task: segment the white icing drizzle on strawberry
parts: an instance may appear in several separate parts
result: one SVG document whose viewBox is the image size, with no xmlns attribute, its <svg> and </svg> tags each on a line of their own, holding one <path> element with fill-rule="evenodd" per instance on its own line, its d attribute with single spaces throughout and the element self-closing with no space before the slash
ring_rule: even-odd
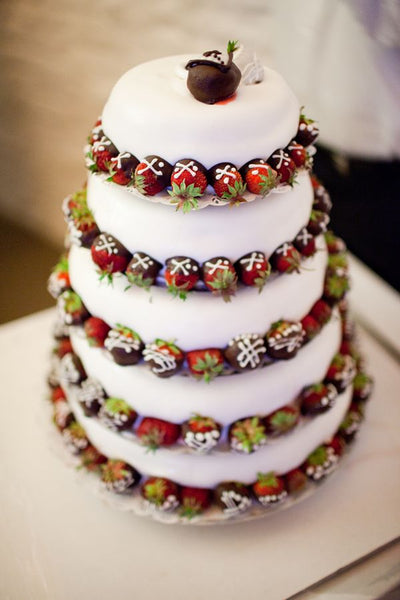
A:
<svg viewBox="0 0 400 600">
<path fill-rule="evenodd" d="M 263 354 L 267 351 L 262 338 L 256 334 L 244 334 L 237 337 L 229 344 L 231 344 L 235 341 L 240 351 L 236 358 L 241 368 L 249 367 L 254 368 L 260 364 Z"/>
<path fill-rule="evenodd" d="M 66 427 L 68 419 L 72 413 L 70 408 L 68 402 L 64 401 L 59 401 L 55 403 L 54 410 L 54 418 L 55 422 L 61 429 Z"/>
<path fill-rule="evenodd" d="M 98 400 L 101 404 L 104 399 L 105 395 L 102 387 L 98 381 L 92 378 L 88 378 L 82 382 L 81 387 L 78 393 L 78 398 L 81 403 L 89 403 L 94 400 Z"/>
<path fill-rule="evenodd" d="M 281 149 L 277 150 L 272 156 L 272 158 L 274 158 L 278 160 L 276 167 L 278 169 L 279 169 L 283 166 L 289 166 L 290 164 L 288 157 L 285 152 Z"/>
<path fill-rule="evenodd" d="M 288 255 L 292 248 L 291 244 L 290 244 L 286 242 L 280 246 L 276 251 L 277 254 L 281 254 L 285 257 Z"/>
<path fill-rule="evenodd" d="M 254 175 L 258 175 L 261 169 L 262 170 L 269 172 L 269 165 L 268 165 L 263 161 L 258 162 L 260 163 L 253 163 L 249 164 L 249 169 L 252 169 L 251 173 Z"/>
<path fill-rule="evenodd" d="M 150 162 L 145 159 L 141 161 L 145 166 L 141 168 L 137 171 L 140 175 L 144 173 L 149 170 L 155 174 L 156 176 L 160 176 L 163 175 L 162 167 L 164 167 L 165 163 L 157 158 L 155 157 Z"/>
<path fill-rule="evenodd" d="M 190 161 L 188 164 L 184 164 L 179 162 L 176 163 L 173 175 L 174 178 L 179 178 L 183 173 L 187 173 L 191 175 L 191 176 L 195 176 L 199 169 L 199 168 L 195 163 L 194 161 Z"/>
<path fill-rule="evenodd" d="M 192 449 L 200 453 L 206 453 L 216 446 L 220 437 L 220 432 L 215 429 L 210 431 L 204 432 L 194 432 L 189 430 L 186 434 L 184 440 L 185 444 Z"/>
<path fill-rule="evenodd" d="M 217 262 L 207 261 L 204 266 L 208 268 L 208 273 L 209 275 L 213 275 L 217 270 L 229 270 L 229 260 L 227 259 L 218 258 L 216 261 Z"/>
<path fill-rule="evenodd" d="M 129 152 L 125 152 L 120 154 L 114 159 L 116 162 L 116 166 L 118 169 L 122 169 L 122 159 L 131 157 L 131 155 Z"/>
<path fill-rule="evenodd" d="M 277 350 L 286 349 L 289 353 L 300 347 L 304 334 L 301 323 L 293 323 L 281 332 L 276 332 L 273 336 L 269 337 L 268 342 L 271 348 L 273 348 Z"/>
<path fill-rule="evenodd" d="M 286 490 L 282 490 L 279 494 L 271 494 L 259 496 L 257 498 L 260 503 L 265 506 L 272 505 L 270 504 L 275 504 L 284 500 L 287 496 L 287 492 Z"/>
<path fill-rule="evenodd" d="M 217 181 L 223 178 L 223 183 L 228 184 L 230 180 L 230 178 L 234 179 L 236 178 L 235 176 L 236 168 L 230 165 L 226 165 L 225 167 L 221 168 L 217 168 L 215 171 L 215 178 Z"/>
<path fill-rule="evenodd" d="M 143 357 L 146 362 L 153 360 L 157 366 L 152 368 L 153 372 L 157 374 L 161 374 L 176 368 L 176 360 L 174 356 L 169 353 L 167 349 L 161 349 L 155 344 L 150 344 L 146 346 L 143 352 Z"/>
<path fill-rule="evenodd" d="M 95 247 L 95 251 L 106 251 L 109 256 L 118 254 L 118 249 L 114 239 L 112 236 L 108 236 L 103 232 L 99 237 L 99 239 Z"/>
<path fill-rule="evenodd" d="M 124 334 L 117 330 L 110 330 L 106 339 L 104 343 L 105 348 L 110 351 L 115 348 L 123 349 L 126 353 L 130 354 L 133 350 L 138 351 L 140 348 L 140 341 L 136 337 L 132 336 L 128 336 Z"/>
<path fill-rule="evenodd" d="M 231 517 L 242 512 L 243 512 L 249 508 L 251 504 L 250 497 L 244 496 L 233 490 L 224 490 L 221 495 L 221 502 L 227 507 L 223 509 L 224 514 Z"/>
<path fill-rule="evenodd" d="M 260 252 L 255 251 L 251 253 L 250 257 L 245 257 L 240 260 L 240 264 L 244 266 L 246 271 L 251 271 L 255 268 L 258 269 L 262 269 L 263 265 L 258 261 L 262 261 L 264 257 L 263 256 Z"/>
<path fill-rule="evenodd" d="M 142 267 L 144 270 L 148 270 L 150 266 L 152 266 L 154 263 L 153 259 L 149 256 L 145 256 L 141 257 L 136 251 L 133 255 L 133 259 L 135 259 L 135 262 L 131 261 L 130 266 L 130 268 L 134 269 L 138 267 Z"/>
<path fill-rule="evenodd" d="M 191 271 L 198 271 L 197 265 L 192 263 L 190 258 L 185 258 L 181 260 L 175 259 L 177 258 L 173 258 L 169 261 L 172 268 L 169 273 L 172 275 L 179 273 L 181 273 L 184 275 L 189 275 Z"/>
<path fill-rule="evenodd" d="M 93 152 L 97 152 L 97 151 L 101 152 L 106 150 L 107 148 L 106 147 L 112 145 L 111 141 L 104 136 L 99 140 L 93 142 Z"/>
<path fill-rule="evenodd" d="M 313 237 L 307 230 L 306 228 L 303 228 L 300 232 L 296 237 L 297 240 L 305 246 L 308 244 L 308 243 Z"/>
<path fill-rule="evenodd" d="M 80 378 L 80 374 L 74 363 L 72 353 L 67 353 L 69 354 L 64 355 L 60 363 L 60 378 L 65 380 L 70 383 L 78 383 Z"/>
</svg>

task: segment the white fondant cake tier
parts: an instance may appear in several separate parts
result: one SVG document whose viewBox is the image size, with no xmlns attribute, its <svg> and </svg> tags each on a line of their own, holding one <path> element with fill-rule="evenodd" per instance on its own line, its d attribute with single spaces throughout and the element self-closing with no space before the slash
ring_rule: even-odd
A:
<svg viewBox="0 0 400 600">
<path fill-rule="evenodd" d="M 125 367 L 119 366 L 108 357 L 106 351 L 89 345 L 80 328 L 71 328 L 71 339 L 74 350 L 79 356 L 88 375 L 101 383 L 108 396 L 122 398 L 140 415 L 156 417 L 177 423 L 182 423 L 194 414 L 199 414 L 212 417 L 222 425 L 229 425 L 238 419 L 253 415 L 266 415 L 283 406 L 292 402 L 304 387 L 322 380 L 334 355 L 339 349 L 341 338 L 341 321 L 336 308 L 330 320 L 316 337 L 299 351 L 296 357 L 288 361 L 278 361 L 266 367 L 241 374 L 218 377 L 208 384 L 188 376 L 177 375 L 167 379 L 158 378 L 144 365 Z"/>
<path fill-rule="evenodd" d="M 293 188 L 287 186 L 253 202 L 233 207 L 211 207 L 185 214 L 176 211 L 174 207 L 150 202 L 144 198 L 137 197 L 130 189 L 107 181 L 105 177 L 93 174 L 88 179 L 87 201 L 100 230 L 112 234 L 131 252 L 143 251 L 163 263 L 169 257 L 179 255 L 188 256 L 202 262 L 215 256 L 226 256 L 234 261 L 254 250 L 262 251 L 268 256 L 281 244 L 294 238 L 303 226 L 308 223 L 313 201 L 313 192 L 308 172 L 301 171 Z"/>
<path fill-rule="evenodd" d="M 268 282 L 260 294 L 255 288 L 241 288 L 228 304 L 209 292 L 191 291 L 185 301 L 172 297 L 165 288 L 153 286 L 149 292 L 135 286 L 127 289 L 128 282 L 125 276 L 120 274 L 114 275 L 112 284 L 100 280 L 96 265 L 92 262 L 90 250 L 73 245 L 69 254 L 69 271 L 72 287 L 79 294 L 90 313 L 104 320 L 111 326 L 121 324 L 135 330 L 147 344 L 157 338 L 172 340 L 185 351 L 197 348 L 225 347 L 231 338 L 242 333 L 265 333 L 273 322 L 281 319 L 296 321 L 304 317 L 322 293 L 327 260 L 326 245 L 322 237 L 317 240 L 319 251 L 313 256 L 303 261 L 301 273 L 283 274 Z"/>
<path fill-rule="evenodd" d="M 227 451 L 205 455 L 194 454 L 182 447 L 168 448 L 160 448 L 155 452 L 151 452 L 131 439 L 107 429 L 95 419 L 85 417 L 71 389 L 68 395 L 74 413 L 78 421 L 82 424 L 91 443 L 102 453 L 111 458 L 121 459 L 135 467 L 139 472 L 147 476 L 157 476 L 169 478 L 181 485 L 212 488 L 222 481 L 233 480 L 248 484 L 255 481 L 259 472 L 273 472 L 283 474 L 300 465 L 314 449 L 331 438 L 338 428 L 344 417 L 351 402 L 352 394 L 352 385 L 347 390 L 338 396 L 334 405 L 330 410 L 323 414 L 305 421 L 291 432 L 269 443 L 250 455 Z"/>
<path fill-rule="evenodd" d="M 220 161 L 229 161 L 239 167 L 252 158 L 268 158 L 273 151 L 287 145 L 297 132 L 300 105 L 281 75 L 266 67 L 264 81 L 255 85 L 240 85 L 235 99 L 227 103 L 210 105 L 198 102 L 190 93 L 186 86 L 187 71 L 183 68 L 193 56 L 173 56 L 159 59 L 139 65 L 124 74 L 114 87 L 104 109 L 102 117 L 103 130 L 121 152 L 127 151 L 141 159 L 149 155 L 158 155 L 172 164 L 183 158 L 194 158 L 209 168 Z"/>
</svg>

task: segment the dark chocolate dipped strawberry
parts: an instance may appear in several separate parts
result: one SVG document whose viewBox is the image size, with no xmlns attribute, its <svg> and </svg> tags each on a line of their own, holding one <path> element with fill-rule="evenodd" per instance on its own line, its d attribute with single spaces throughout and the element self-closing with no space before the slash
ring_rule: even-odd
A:
<svg viewBox="0 0 400 600">
<path fill-rule="evenodd" d="M 102 466 L 107 462 L 107 457 L 100 453 L 92 444 L 83 449 L 80 455 L 81 465 L 90 472 L 94 472 L 100 474 L 102 470 Z"/>
<path fill-rule="evenodd" d="M 214 50 L 203 53 L 204 58 L 191 60 L 185 65 L 188 71 L 187 86 L 192 95 L 199 101 L 208 104 L 213 104 L 233 96 L 240 82 L 241 77 L 241 73 L 239 69 L 233 62 L 233 54 L 238 47 L 238 42 L 234 41 L 229 41 L 227 47 L 228 60 L 225 64 L 221 57 L 221 52 Z"/>
<path fill-rule="evenodd" d="M 187 158 L 180 160 L 174 165 L 170 180 L 172 189 L 168 191 L 171 197 L 171 204 L 175 205 L 177 210 L 181 209 L 185 213 L 198 208 L 198 198 L 203 195 L 208 184 L 207 176 L 207 172 L 204 166 L 196 160 Z"/>
<path fill-rule="evenodd" d="M 99 140 L 103 137 L 104 133 L 102 127 L 102 120 L 100 116 L 96 121 L 94 125 L 87 138 L 87 140 L 88 144 L 92 145 L 94 142 Z"/>
<path fill-rule="evenodd" d="M 293 429 L 297 425 L 300 416 L 299 409 L 293 405 L 286 405 L 269 414 L 264 420 L 267 435 L 274 437 L 284 434 Z"/>
<path fill-rule="evenodd" d="M 271 265 L 262 252 L 254 251 L 243 256 L 235 263 L 235 267 L 241 282 L 248 286 L 253 286 L 258 288 L 260 293 L 261 292 L 271 273 Z"/>
<path fill-rule="evenodd" d="M 313 205 L 313 209 L 328 213 L 330 213 L 332 206 L 332 202 L 330 198 L 329 194 L 326 189 L 321 183 L 317 177 L 313 173 L 311 176 L 311 181 L 313 188 L 314 198 Z"/>
<path fill-rule="evenodd" d="M 285 480 L 285 486 L 289 494 L 297 494 L 302 491 L 303 491 L 307 483 L 307 477 L 302 469 L 298 468 L 295 468 L 285 474 L 284 478 Z"/>
<path fill-rule="evenodd" d="M 160 419 L 151 417 L 144 417 L 136 430 L 136 434 L 144 446 L 145 446 L 150 450 L 155 450 L 162 446 L 169 446 L 175 444 L 181 434 L 180 426 L 174 423 Z"/>
<path fill-rule="evenodd" d="M 319 131 L 318 124 L 313 120 L 307 117 L 302 113 L 300 116 L 298 130 L 295 137 L 296 141 L 305 147 L 307 147 L 313 143 L 319 135 Z"/>
<path fill-rule="evenodd" d="M 207 349 L 188 351 L 186 357 L 190 373 L 198 379 L 201 379 L 208 383 L 217 376 L 222 373 L 224 366 L 224 359 L 222 351 L 216 348 L 211 348 Z"/>
<path fill-rule="evenodd" d="M 201 514 L 210 506 L 212 497 L 211 490 L 204 488 L 198 488 L 186 486 L 182 486 L 180 491 L 181 505 L 179 512 L 180 516 L 189 519 L 191 519 Z"/>
<path fill-rule="evenodd" d="M 235 370 L 239 371 L 252 370 L 257 368 L 262 364 L 266 349 L 265 343 L 263 337 L 258 334 L 242 334 L 235 337 L 230 340 L 227 347 L 224 352 L 225 359 Z"/>
<path fill-rule="evenodd" d="M 366 401 L 369 397 L 372 391 L 373 385 L 373 379 L 367 374 L 365 372 L 359 371 L 354 378 L 353 383 L 353 400 L 360 401 Z"/>
<path fill-rule="evenodd" d="M 324 236 L 328 251 L 329 254 L 341 253 L 345 252 L 347 248 L 345 242 L 341 238 L 336 236 L 332 231 L 327 231 Z"/>
<path fill-rule="evenodd" d="M 332 313 L 332 307 L 323 300 L 321 299 L 317 301 L 312 307 L 309 314 L 322 326 L 326 324 L 330 320 Z"/>
<path fill-rule="evenodd" d="M 63 202 L 63 211 L 68 228 L 69 238 L 70 242 L 81 247 L 90 248 L 93 241 L 100 233 L 92 212 L 87 205 L 87 195 L 86 188 L 83 189 L 65 198 Z"/>
<path fill-rule="evenodd" d="M 261 418 L 256 416 L 239 420 L 232 424 L 229 430 L 229 441 L 232 448 L 237 451 L 249 454 L 255 451 L 265 444 L 267 440 L 265 424 Z"/>
<path fill-rule="evenodd" d="M 68 383 L 77 385 L 87 378 L 84 368 L 79 358 L 76 354 L 72 353 L 67 353 L 60 361 L 60 379 L 68 384 Z"/>
<path fill-rule="evenodd" d="M 170 179 L 172 171 L 172 166 L 167 161 L 160 157 L 155 155 L 150 155 L 142 159 L 135 169 L 135 187 L 141 194 L 152 196 L 160 192 L 170 184 Z"/>
<path fill-rule="evenodd" d="M 139 335 L 134 330 L 119 324 L 118 324 L 109 331 L 105 340 L 104 343 L 105 348 L 109 351 L 114 361 L 121 366 L 127 366 L 136 364 L 141 358 L 144 345 Z"/>
<path fill-rule="evenodd" d="M 156 375 L 163 378 L 169 377 L 177 373 L 181 368 L 183 364 L 185 356 L 184 352 L 177 346 L 173 343 L 161 339 L 157 339 L 153 342 L 146 345 L 143 351 L 143 357 L 145 361 L 149 366 L 151 371 Z"/>
<path fill-rule="evenodd" d="M 142 497 L 151 505 L 163 512 L 169 512 L 175 510 L 180 504 L 180 490 L 177 484 L 167 478 L 157 477 L 150 477 L 142 484 L 141 493 Z"/>
<path fill-rule="evenodd" d="M 98 140 L 94 141 L 90 150 L 89 149 L 88 158 L 92 163 L 89 167 L 91 171 L 102 171 L 107 173 L 109 170 L 110 162 L 112 158 L 118 156 L 118 150 L 111 141 L 104 135 Z"/>
<path fill-rule="evenodd" d="M 339 433 L 344 439 L 346 443 L 350 443 L 353 441 L 359 430 L 363 419 L 363 413 L 361 407 L 359 403 L 353 402 L 350 407 L 345 416 L 339 428 Z"/>
<path fill-rule="evenodd" d="M 314 236 L 310 233 L 306 227 L 303 227 L 296 236 L 293 241 L 294 247 L 304 256 L 308 257 L 314 255 L 317 249 L 315 240 Z"/>
<path fill-rule="evenodd" d="M 356 373 L 356 368 L 354 359 L 349 355 L 336 354 L 331 363 L 326 374 L 325 382 L 333 384 L 339 393 L 343 392 L 354 380 Z"/>
<path fill-rule="evenodd" d="M 131 429 L 137 417 L 136 413 L 124 400 L 114 397 L 110 397 L 105 400 L 99 411 L 98 416 L 102 423 L 110 429 L 114 431 L 122 431 Z"/>
<path fill-rule="evenodd" d="M 69 404 L 66 400 L 60 399 L 54 402 L 53 411 L 53 421 L 57 428 L 62 431 L 72 423 L 75 419 Z"/>
<path fill-rule="evenodd" d="M 246 184 L 243 183 L 242 177 L 236 166 L 228 162 L 222 162 L 215 165 L 210 169 L 208 174 L 210 182 L 214 189 L 217 196 L 234 204 L 236 204 L 244 201 L 243 194 L 246 189 Z"/>
<path fill-rule="evenodd" d="M 302 468 L 308 478 L 314 481 L 320 481 L 329 474 L 336 468 L 339 459 L 339 455 L 332 446 L 325 444 L 318 447 L 309 455 L 304 463 L 303 462 Z"/>
<path fill-rule="evenodd" d="M 280 184 L 284 184 L 293 185 L 295 180 L 296 172 L 296 166 L 294 162 L 288 154 L 282 149 L 277 149 L 268 159 L 268 164 L 276 171 L 277 175 L 277 180 Z"/>
<path fill-rule="evenodd" d="M 229 302 L 232 295 L 235 295 L 237 288 L 237 275 L 234 266 L 228 258 L 222 256 L 218 256 L 205 261 L 202 266 L 203 281 L 205 285 L 214 295 L 221 296 L 225 302 Z"/>
<path fill-rule="evenodd" d="M 219 483 L 214 492 L 215 503 L 220 507 L 224 515 L 228 517 L 234 517 L 246 511 L 250 508 L 252 503 L 249 489 L 243 483 L 232 481 Z"/>
<path fill-rule="evenodd" d="M 285 482 L 284 478 L 277 475 L 273 472 L 266 473 L 257 473 L 257 481 L 252 486 L 253 493 L 258 502 L 264 506 L 268 506 L 275 505 L 283 501 L 287 496 L 287 492 L 285 488 Z"/>
<path fill-rule="evenodd" d="M 292 160 L 297 168 L 303 167 L 307 167 L 310 159 L 304 146 L 299 143 L 295 140 L 292 140 L 289 144 L 285 149 L 285 151 L 289 156 Z"/>
<path fill-rule="evenodd" d="M 188 292 L 196 285 L 200 278 L 200 267 L 198 262 L 192 258 L 181 256 L 177 256 L 167 259 L 165 272 L 164 274 L 168 290 L 174 297 L 178 297 L 185 300 Z"/>
<path fill-rule="evenodd" d="M 135 170 L 140 161 L 137 158 L 128 152 L 118 153 L 118 155 L 110 159 L 109 164 L 109 169 L 110 175 L 109 180 L 120 185 L 133 185 L 135 180 Z"/>
<path fill-rule="evenodd" d="M 319 383 L 308 386 L 301 392 L 300 396 L 301 412 L 305 415 L 314 415 L 323 413 L 330 409 L 335 403 L 337 396 L 337 391 L 334 385 L 330 384 Z"/>
<path fill-rule="evenodd" d="M 52 297 L 56 299 L 62 293 L 67 290 L 71 288 L 68 269 L 68 259 L 66 255 L 60 257 L 58 263 L 54 267 L 48 280 L 47 288 Z"/>
<path fill-rule="evenodd" d="M 329 254 L 328 257 L 328 261 L 327 272 L 329 276 L 334 275 L 340 277 L 344 277 L 348 272 L 349 265 L 348 262 L 348 257 L 346 251 L 341 253 Z"/>
<path fill-rule="evenodd" d="M 300 269 L 301 255 L 291 242 L 285 242 L 279 246 L 271 256 L 270 259 L 271 265 L 273 269 L 281 273 L 291 273 L 295 272 L 300 273 Z"/>
<path fill-rule="evenodd" d="M 278 359 L 289 359 L 295 356 L 295 355 L 303 343 L 304 337 L 304 332 L 300 322 L 292 322 L 281 320 L 272 325 L 265 337 L 266 341 L 267 353 L 270 357 Z"/>
<path fill-rule="evenodd" d="M 107 277 L 111 282 L 112 274 L 124 271 L 126 268 L 132 256 L 130 253 L 115 237 L 108 233 L 103 232 L 93 240 L 91 248 L 91 255 L 94 262 L 99 268 L 101 278 Z"/>
<path fill-rule="evenodd" d="M 140 474 L 132 466 L 121 460 L 113 459 L 108 459 L 106 463 L 101 466 L 101 479 L 105 489 L 117 493 L 123 493 L 137 485 L 140 480 Z"/>
<path fill-rule="evenodd" d="M 311 314 L 307 314 L 301 321 L 304 333 L 304 343 L 308 342 L 314 338 L 321 330 L 321 325 Z"/>
<path fill-rule="evenodd" d="M 343 298 L 350 288 L 350 283 L 347 274 L 341 275 L 331 274 L 327 273 L 324 284 L 324 299 L 332 304 L 339 302 Z"/>
<path fill-rule="evenodd" d="M 182 424 L 182 438 L 184 443 L 193 450 L 200 453 L 207 453 L 218 444 L 221 434 L 221 427 L 215 420 L 210 417 L 206 417 L 199 415 L 195 415 Z"/>
<path fill-rule="evenodd" d="M 77 421 L 73 420 L 69 425 L 62 430 L 62 436 L 65 443 L 67 447 L 72 454 L 79 454 L 83 450 L 88 447 L 90 443 L 86 435 L 84 428 Z"/>
<path fill-rule="evenodd" d="M 98 381 L 92 378 L 88 378 L 81 382 L 81 386 L 78 392 L 78 399 L 86 416 L 88 417 L 97 415 L 105 401 L 106 395 L 104 390 Z"/>
<path fill-rule="evenodd" d="M 158 261 L 145 253 L 137 251 L 133 253 L 133 255 L 125 271 L 126 276 L 130 284 L 143 288 L 147 290 L 153 285 L 155 285 L 158 274 L 162 266 Z"/>
<path fill-rule="evenodd" d="M 57 300 L 57 306 L 62 319 L 66 325 L 81 325 L 89 316 L 89 314 L 79 295 L 75 292 L 71 290 L 66 290 L 60 294 Z"/>
<path fill-rule="evenodd" d="M 313 209 L 310 216 L 310 219 L 307 225 L 307 229 L 311 234 L 315 236 L 326 232 L 330 221 L 329 215 L 325 212 Z"/>
<path fill-rule="evenodd" d="M 84 330 L 87 339 L 90 346 L 99 347 L 104 347 L 104 342 L 110 330 L 110 326 L 101 319 L 97 317 L 89 317 L 84 323 Z"/>
<path fill-rule="evenodd" d="M 256 158 L 247 162 L 240 170 L 243 179 L 249 192 L 264 197 L 278 185 L 278 174 L 267 162 L 267 161 L 261 158 Z"/>
</svg>

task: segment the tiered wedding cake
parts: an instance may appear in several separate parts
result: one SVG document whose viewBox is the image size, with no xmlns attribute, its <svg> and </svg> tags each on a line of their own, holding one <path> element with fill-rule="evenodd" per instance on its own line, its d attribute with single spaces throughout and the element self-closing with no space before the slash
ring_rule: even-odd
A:
<svg viewBox="0 0 400 600">
<path fill-rule="evenodd" d="M 331 471 L 361 422 L 363 403 L 371 388 L 353 344 L 345 297 L 348 286 L 345 244 L 328 230 L 330 199 L 322 184 L 311 174 L 313 143 L 318 133 L 317 124 L 303 115 L 298 101 L 282 78 L 229 43 L 226 57 L 214 50 L 200 57 L 174 56 L 135 66 L 119 80 L 89 138 L 87 150 L 88 187 L 66 198 L 63 207 L 69 231 L 69 250 L 51 274 L 49 289 L 57 299 L 62 320 L 57 329 L 56 365 L 50 377 L 55 422 L 69 446 L 87 468 L 99 474 L 106 488 L 129 498 L 138 512 L 175 515 L 174 519 L 239 516 L 280 504 Z"/>
</svg>

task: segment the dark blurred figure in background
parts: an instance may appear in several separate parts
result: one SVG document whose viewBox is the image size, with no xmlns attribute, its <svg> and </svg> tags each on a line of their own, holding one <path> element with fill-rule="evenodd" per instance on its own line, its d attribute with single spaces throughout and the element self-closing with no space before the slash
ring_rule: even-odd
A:
<svg viewBox="0 0 400 600">
<path fill-rule="evenodd" d="M 320 122 L 321 132 L 314 168 L 315 172 L 330 192 L 333 202 L 331 225 L 335 232 L 345 238 L 350 250 L 398 290 L 400 290 L 400 24 L 400 0 L 309 0 L 305 3 L 299 3 L 295 0 L 282 0 L 278 3 L 267 3 L 276 27 L 270 38 L 270 51 L 276 67 L 286 76 L 305 105 L 305 113 Z"/>
</svg>

